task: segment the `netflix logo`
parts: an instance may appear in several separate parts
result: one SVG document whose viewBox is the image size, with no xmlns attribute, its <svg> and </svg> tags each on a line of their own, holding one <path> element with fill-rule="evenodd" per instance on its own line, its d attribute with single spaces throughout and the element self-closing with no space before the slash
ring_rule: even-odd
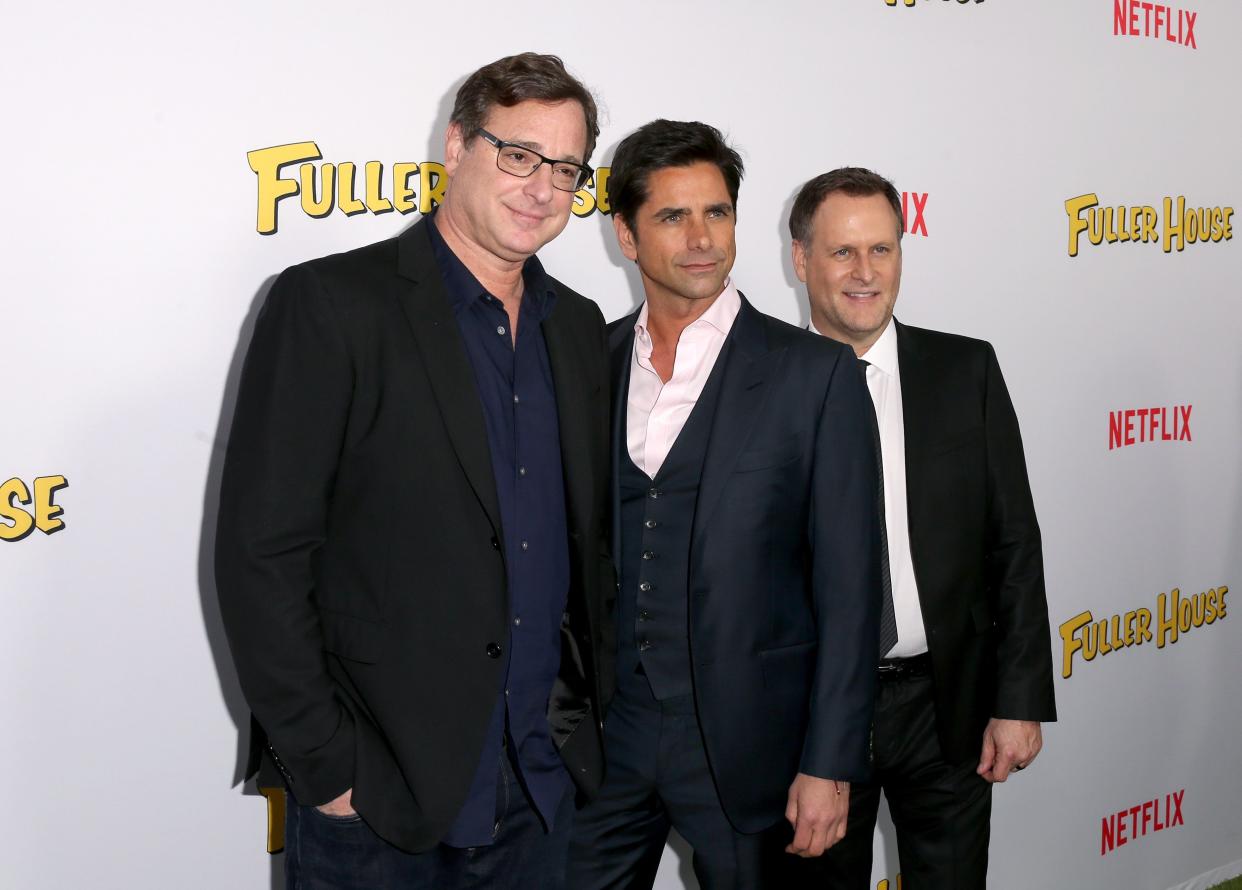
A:
<svg viewBox="0 0 1242 890">
<path fill-rule="evenodd" d="M 1165 829 L 1184 825 L 1182 806 L 1185 788 L 1156 799 L 1152 799 L 1102 818 L 1101 855 L 1105 855 L 1119 847 Z"/>
<path fill-rule="evenodd" d="M 928 200 L 928 193 L 917 193 L 902 191 L 902 213 L 905 224 L 905 233 L 927 236 L 928 232 L 925 217 L 925 211 Z"/>
<path fill-rule="evenodd" d="M 1197 13 L 1143 0 L 1115 0 L 1114 17 L 1114 36 L 1144 37 L 1163 40 L 1196 50 L 1195 28 Z"/>
<path fill-rule="evenodd" d="M 1156 441 L 1193 441 L 1189 422 L 1193 405 L 1168 406 L 1118 410 L 1109 413 L 1109 450 Z"/>
</svg>

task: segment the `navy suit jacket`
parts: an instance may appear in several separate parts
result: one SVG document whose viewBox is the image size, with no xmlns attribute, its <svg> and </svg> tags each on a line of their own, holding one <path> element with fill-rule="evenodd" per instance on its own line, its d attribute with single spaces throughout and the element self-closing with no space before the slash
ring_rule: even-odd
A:
<svg viewBox="0 0 1242 890">
<path fill-rule="evenodd" d="M 757 832 L 783 818 L 789 786 L 798 771 L 825 778 L 860 781 L 869 775 L 869 740 L 875 694 L 879 614 L 877 472 L 869 414 L 873 409 L 853 353 L 844 346 L 758 312 L 745 299 L 721 355 L 724 375 L 703 466 L 689 555 L 689 632 L 695 700 L 707 754 L 725 813 L 738 831 Z M 612 371 L 614 536 L 619 528 L 618 457 L 622 453 L 635 313 L 608 326 Z"/>
</svg>

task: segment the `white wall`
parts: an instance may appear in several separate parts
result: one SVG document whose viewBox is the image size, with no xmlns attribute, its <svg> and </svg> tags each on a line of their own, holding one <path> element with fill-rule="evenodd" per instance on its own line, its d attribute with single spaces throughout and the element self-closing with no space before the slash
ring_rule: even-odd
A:
<svg viewBox="0 0 1242 890">
<path fill-rule="evenodd" d="M 985 338 L 995 343 L 1022 425 L 1045 544 L 1055 663 L 1062 664 L 1059 625 L 1088 609 L 1097 620 L 1147 607 L 1175 586 L 1188 595 L 1229 585 L 1226 618 L 1185 632 L 1175 645 L 1142 644 L 1074 665 L 1056 684 L 1060 714 L 1037 764 L 996 792 L 991 880 L 1007 890 L 1103 886 L 1163 888 L 1242 871 L 1242 783 L 1233 752 L 1242 727 L 1238 688 L 1242 584 L 1242 390 L 1239 237 L 1165 253 L 1157 243 L 1102 243 L 1069 256 L 1066 199 L 1095 191 L 1103 204 L 1153 205 L 1184 195 L 1192 206 L 1235 207 L 1242 198 L 1236 89 L 1242 8 L 1226 0 L 1173 0 L 1195 15 L 1195 46 L 1113 33 L 1116 0 L 918 0 L 789 0 L 785 4 L 633 2 L 623 6 L 546 3 L 520 15 L 511 4 L 261 4 L 222 0 L 202 10 L 142 1 L 6 9 L 4 214 L 0 482 L 63 475 L 61 533 L 0 542 L 0 758 L 8 801 L 0 810 L 0 886 L 20 888 L 269 888 L 280 867 L 263 852 L 264 804 L 235 788 L 246 714 L 220 628 L 210 565 L 216 486 L 241 357 L 255 310 L 273 276 L 290 263 L 394 235 L 418 215 L 305 216 L 294 197 L 281 202 L 277 234 L 257 234 L 258 186 L 246 152 L 310 139 L 332 163 L 365 162 L 436 161 L 454 89 L 476 66 L 524 48 L 557 53 L 600 94 L 607 115 L 595 163 L 606 166 L 620 137 L 655 116 L 709 121 L 731 134 L 750 167 L 741 191 L 736 281 L 759 308 L 792 321 L 806 316 L 788 258 L 784 219 L 800 182 L 844 162 L 871 166 L 925 199 L 926 233 L 906 236 L 901 319 Z M 608 216 L 580 217 L 542 255 L 552 271 L 617 317 L 635 304 L 635 279 L 613 244 Z M 1108 449 L 1110 411 L 1191 404 L 1191 438 Z M 1101 854 L 1101 822 L 1111 813 L 1182 790 L 1184 823 Z M 892 840 L 880 837 L 876 880 L 896 877 Z M 659 890 L 681 887 L 676 856 L 666 857 Z"/>
</svg>

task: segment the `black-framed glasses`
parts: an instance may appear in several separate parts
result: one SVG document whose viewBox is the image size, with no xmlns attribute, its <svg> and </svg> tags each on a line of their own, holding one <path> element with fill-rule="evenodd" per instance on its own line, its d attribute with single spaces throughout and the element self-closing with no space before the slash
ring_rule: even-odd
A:
<svg viewBox="0 0 1242 890">
<path fill-rule="evenodd" d="M 544 164 L 548 164 L 552 171 L 552 185 L 557 189 L 569 192 L 577 192 L 590 178 L 594 172 L 591 166 L 570 161 L 549 158 L 521 145 L 500 139 L 480 127 L 476 132 L 497 149 L 496 166 L 504 172 L 523 178 L 531 176 Z"/>
</svg>

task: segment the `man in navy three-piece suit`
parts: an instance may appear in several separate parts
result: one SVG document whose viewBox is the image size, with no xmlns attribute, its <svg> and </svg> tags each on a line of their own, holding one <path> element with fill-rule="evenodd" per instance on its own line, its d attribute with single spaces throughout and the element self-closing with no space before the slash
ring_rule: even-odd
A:
<svg viewBox="0 0 1242 890">
<path fill-rule="evenodd" d="M 610 173 L 610 197 L 621 250 L 639 266 L 646 298 L 639 310 L 611 325 L 613 550 L 618 573 L 616 688 L 604 726 L 606 773 L 600 794 L 574 821 L 567 884 L 576 889 L 651 887 L 670 826 L 694 847 L 693 867 L 704 890 L 771 886 L 770 869 L 783 858 L 819 855 L 844 834 L 851 782 L 867 779 L 880 628 L 878 484 L 871 406 L 862 375 L 849 348 L 764 315 L 749 305 L 729 276 L 735 257 L 734 230 L 742 161 L 710 125 L 658 120 L 639 129 L 618 146 Z"/>
</svg>

